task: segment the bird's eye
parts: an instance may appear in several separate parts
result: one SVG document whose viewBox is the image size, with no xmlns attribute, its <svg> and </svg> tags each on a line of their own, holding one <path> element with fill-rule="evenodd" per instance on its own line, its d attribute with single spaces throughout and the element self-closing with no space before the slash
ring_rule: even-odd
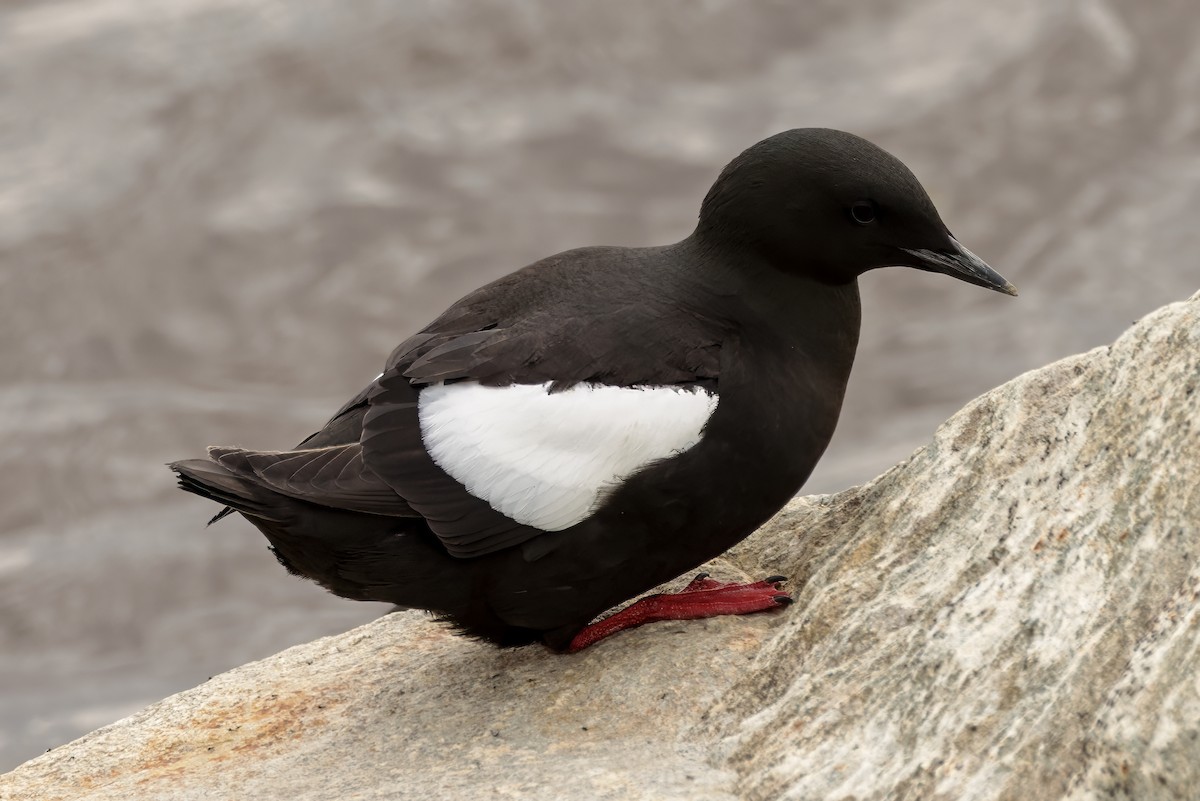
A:
<svg viewBox="0 0 1200 801">
<path fill-rule="evenodd" d="M 850 215 L 855 222 L 862 225 L 868 225 L 874 223 L 877 218 L 877 210 L 875 204 L 869 200 L 860 200 L 854 202 L 850 208 Z"/>
</svg>

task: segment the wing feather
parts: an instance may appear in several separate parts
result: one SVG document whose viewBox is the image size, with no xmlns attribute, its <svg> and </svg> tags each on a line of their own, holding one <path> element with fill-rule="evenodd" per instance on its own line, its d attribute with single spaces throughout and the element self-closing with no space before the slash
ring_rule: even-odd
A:
<svg viewBox="0 0 1200 801">
<path fill-rule="evenodd" d="M 580 523 L 596 509 L 608 490 L 650 464 L 680 454 L 696 444 L 719 399 L 707 392 L 676 387 L 611 387 L 583 384 L 552 394 L 549 384 L 491 387 L 469 382 L 429 386 L 420 391 L 419 416 L 424 444 L 436 464 L 464 486 L 468 492 L 516 522 L 546 531 L 560 531 Z"/>
<path fill-rule="evenodd" d="M 237 475 L 250 478 L 280 494 L 323 506 L 380 515 L 410 517 L 418 516 L 411 506 L 364 464 L 360 444 L 353 444 L 306 450 L 275 452 L 253 451 L 236 448 L 214 447 L 209 449 L 210 458 Z"/>
<path fill-rule="evenodd" d="M 499 387 L 536 392 L 543 397 L 567 394 L 575 387 L 677 387 L 666 392 L 698 392 L 715 404 L 723 328 L 667 301 L 658 276 L 637 261 L 642 251 L 596 248 L 560 254 L 475 291 L 393 351 L 383 374 L 343 411 L 353 422 L 337 422 L 345 431 L 357 425 L 364 465 L 422 516 L 451 555 L 471 558 L 520 544 L 546 533 L 539 523 L 560 527 L 579 517 L 581 509 L 593 508 L 630 469 L 611 452 L 636 452 L 639 442 L 655 436 L 653 431 L 589 424 L 587 414 L 574 413 L 575 426 L 541 428 L 518 422 L 513 405 L 500 399 L 479 410 L 450 409 L 430 426 L 450 426 L 446 442 L 470 442 L 468 461 L 488 479 L 459 472 L 469 485 L 445 470 L 427 450 L 419 399 L 441 387 Z M 591 463 L 603 480 L 568 475 L 565 466 L 572 458 L 576 464 Z M 672 448 L 646 450 L 645 459 L 665 458 Z M 543 420 L 560 414 L 546 407 Z M 627 296 L 613 297 L 614 286 Z"/>
</svg>

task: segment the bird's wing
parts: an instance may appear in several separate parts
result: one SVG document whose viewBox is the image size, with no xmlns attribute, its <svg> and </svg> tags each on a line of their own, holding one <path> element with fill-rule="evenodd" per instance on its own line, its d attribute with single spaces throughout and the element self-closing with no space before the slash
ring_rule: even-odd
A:
<svg viewBox="0 0 1200 801">
<path fill-rule="evenodd" d="M 215 447 L 209 449 L 210 458 L 236 475 L 283 495 L 323 506 L 385 516 L 414 517 L 419 516 L 406 501 L 364 464 L 361 444 L 354 443 L 285 451 L 253 451 L 239 448 Z"/>
<path fill-rule="evenodd" d="M 697 442 L 716 404 L 721 341 L 685 314 L 648 304 L 627 304 L 601 314 L 577 307 L 575 314 L 550 313 L 535 304 L 506 314 L 502 303 L 472 305 L 472 297 L 395 350 L 384 373 L 367 394 L 361 441 L 365 465 L 426 519 L 449 553 L 461 557 L 479 556 L 522 543 L 548 531 L 563 530 L 591 516 L 614 486 L 646 465 L 682 452 Z"/>
<path fill-rule="evenodd" d="M 361 437 L 362 419 L 367 405 L 366 398 L 372 388 L 368 385 L 339 409 L 326 423 L 323 428 L 308 437 L 296 446 L 295 450 L 321 448 L 330 446 L 357 443 Z"/>
<path fill-rule="evenodd" d="M 650 463 L 684 452 L 699 442 L 707 421 L 717 406 L 717 396 L 699 388 L 660 387 L 627 387 L 581 384 L 560 392 L 550 392 L 551 384 L 522 384 L 493 388 L 472 381 L 424 387 L 419 394 L 418 415 L 424 446 L 435 463 L 474 496 L 512 520 L 545 531 L 562 531 L 588 518 L 612 488 Z"/>
<path fill-rule="evenodd" d="M 291 451 L 283 452 L 244 451 L 236 448 L 210 448 L 210 456 L 241 476 L 263 484 L 282 494 L 326 506 L 370 513 L 400 516 L 417 516 L 408 504 L 362 466 L 360 440 L 368 386 L 340 408 L 320 430 L 306 438 Z M 232 507 L 227 506 L 209 521 L 210 525 L 234 512 Z M 339 454 L 331 453 L 331 446 L 346 446 L 346 452 Z M 239 452 L 246 454 L 244 459 L 235 455 Z"/>
</svg>

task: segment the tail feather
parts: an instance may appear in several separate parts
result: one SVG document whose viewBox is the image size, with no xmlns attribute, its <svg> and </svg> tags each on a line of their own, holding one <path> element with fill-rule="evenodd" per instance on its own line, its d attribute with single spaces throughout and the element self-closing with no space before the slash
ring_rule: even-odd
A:
<svg viewBox="0 0 1200 801">
<path fill-rule="evenodd" d="M 177 474 L 179 488 L 226 506 L 214 521 L 234 511 L 241 513 L 266 536 L 278 560 L 291 573 L 313 580 L 338 596 L 359 600 L 385 601 L 407 607 L 425 608 L 448 614 L 462 612 L 470 603 L 470 585 L 463 581 L 464 564 L 442 552 L 420 517 L 390 517 L 323 506 L 277 493 L 270 487 L 258 483 L 256 475 L 242 476 L 211 459 L 190 459 L 167 464 Z"/>
<path fill-rule="evenodd" d="M 210 524 L 233 511 L 241 512 L 257 518 L 274 522 L 282 522 L 284 518 L 283 510 L 271 498 L 271 493 L 238 476 L 217 463 L 207 459 L 191 459 L 171 463 L 167 466 L 178 475 L 178 486 L 186 491 L 225 505 L 226 509 L 210 520 Z"/>
<path fill-rule="evenodd" d="M 306 531 L 325 516 L 334 516 L 340 513 L 317 508 L 304 509 L 308 514 L 308 525 L 301 524 L 296 531 L 297 509 L 308 506 L 256 484 L 252 478 L 239 476 L 217 462 L 206 459 L 190 459 L 171 463 L 167 466 L 177 474 L 179 488 L 227 506 L 209 524 L 235 511 L 241 513 L 267 537 L 272 551 L 282 566 L 294 575 L 311 579 L 338 595 L 359 600 L 371 600 L 359 583 L 345 581 L 339 576 L 341 564 L 345 559 L 344 544 L 337 538 L 326 538 L 313 531 Z M 334 531 L 345 530 L 338 526 L 329 526 Z"/>
<path fill-rule="evenodd" d="M 234 513 L 235 511 L 232 507 L 227 506 L 211 518 L 206 525 L 210 526 L 227 516 Z"/>
</svg>

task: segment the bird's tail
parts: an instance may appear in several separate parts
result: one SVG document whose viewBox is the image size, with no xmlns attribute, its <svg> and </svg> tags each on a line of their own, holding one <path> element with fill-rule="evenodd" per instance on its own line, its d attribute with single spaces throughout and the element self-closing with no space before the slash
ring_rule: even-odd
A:
<svg viewBox="0 0 1200 801">
<path fill-rule="evenodd" d="M 351 599 L 383 601 L 406 607 L 427 608 L 450 613 L 467 605 L 467 586 L 461 581 L 463 566 L 431 545 L 424 521 L 418 517 L 389 517 L 321 506 L 278 493 L 258 482 L 253 474 L 241 475 L 211 459 L 189 459 L 168 464 L 177 475 L 181 489 L 227 506 L 215 520 L 233 511 L 239 512 L 265 535 L 278 561 L 292 574 L 311 579 L 337 595 Z"/>
<path fill-rule="evenodd" d="M 177 474 L 179 487 L 186 491 L 225 505 L 225 509 L 210 520 L 209 525 L 234 511 L 259 519 L 278 523 L 284 520 L 287 510 L 278 503 L 276 494 L 234 473 L 211 459 L 191 459 L 171 463 L 167 466 Z"/>
<path fill-rule="evenodd" d="M 358 539 L 345 536 L 357 521 L 348 513 L 316 507 L 276 493 L 256 482 L 253 477 L 241 476 L 211 459 L 191 459 L 171 463 L 167 466 L 177 474 L 179 488 L 225 505 L 225 509 L 211 520 L 210 524 L 232 512 L 239 512 L 266 536 L 277 559 L 290 573 L 313 580 L 338 595 L 361 600 L 372 599 L 360 585 L 340 578 L 341 567 L 347 558 L 344 539 Z M 350 518 L 348 527 L 343 517 Z"/>
</svg>

